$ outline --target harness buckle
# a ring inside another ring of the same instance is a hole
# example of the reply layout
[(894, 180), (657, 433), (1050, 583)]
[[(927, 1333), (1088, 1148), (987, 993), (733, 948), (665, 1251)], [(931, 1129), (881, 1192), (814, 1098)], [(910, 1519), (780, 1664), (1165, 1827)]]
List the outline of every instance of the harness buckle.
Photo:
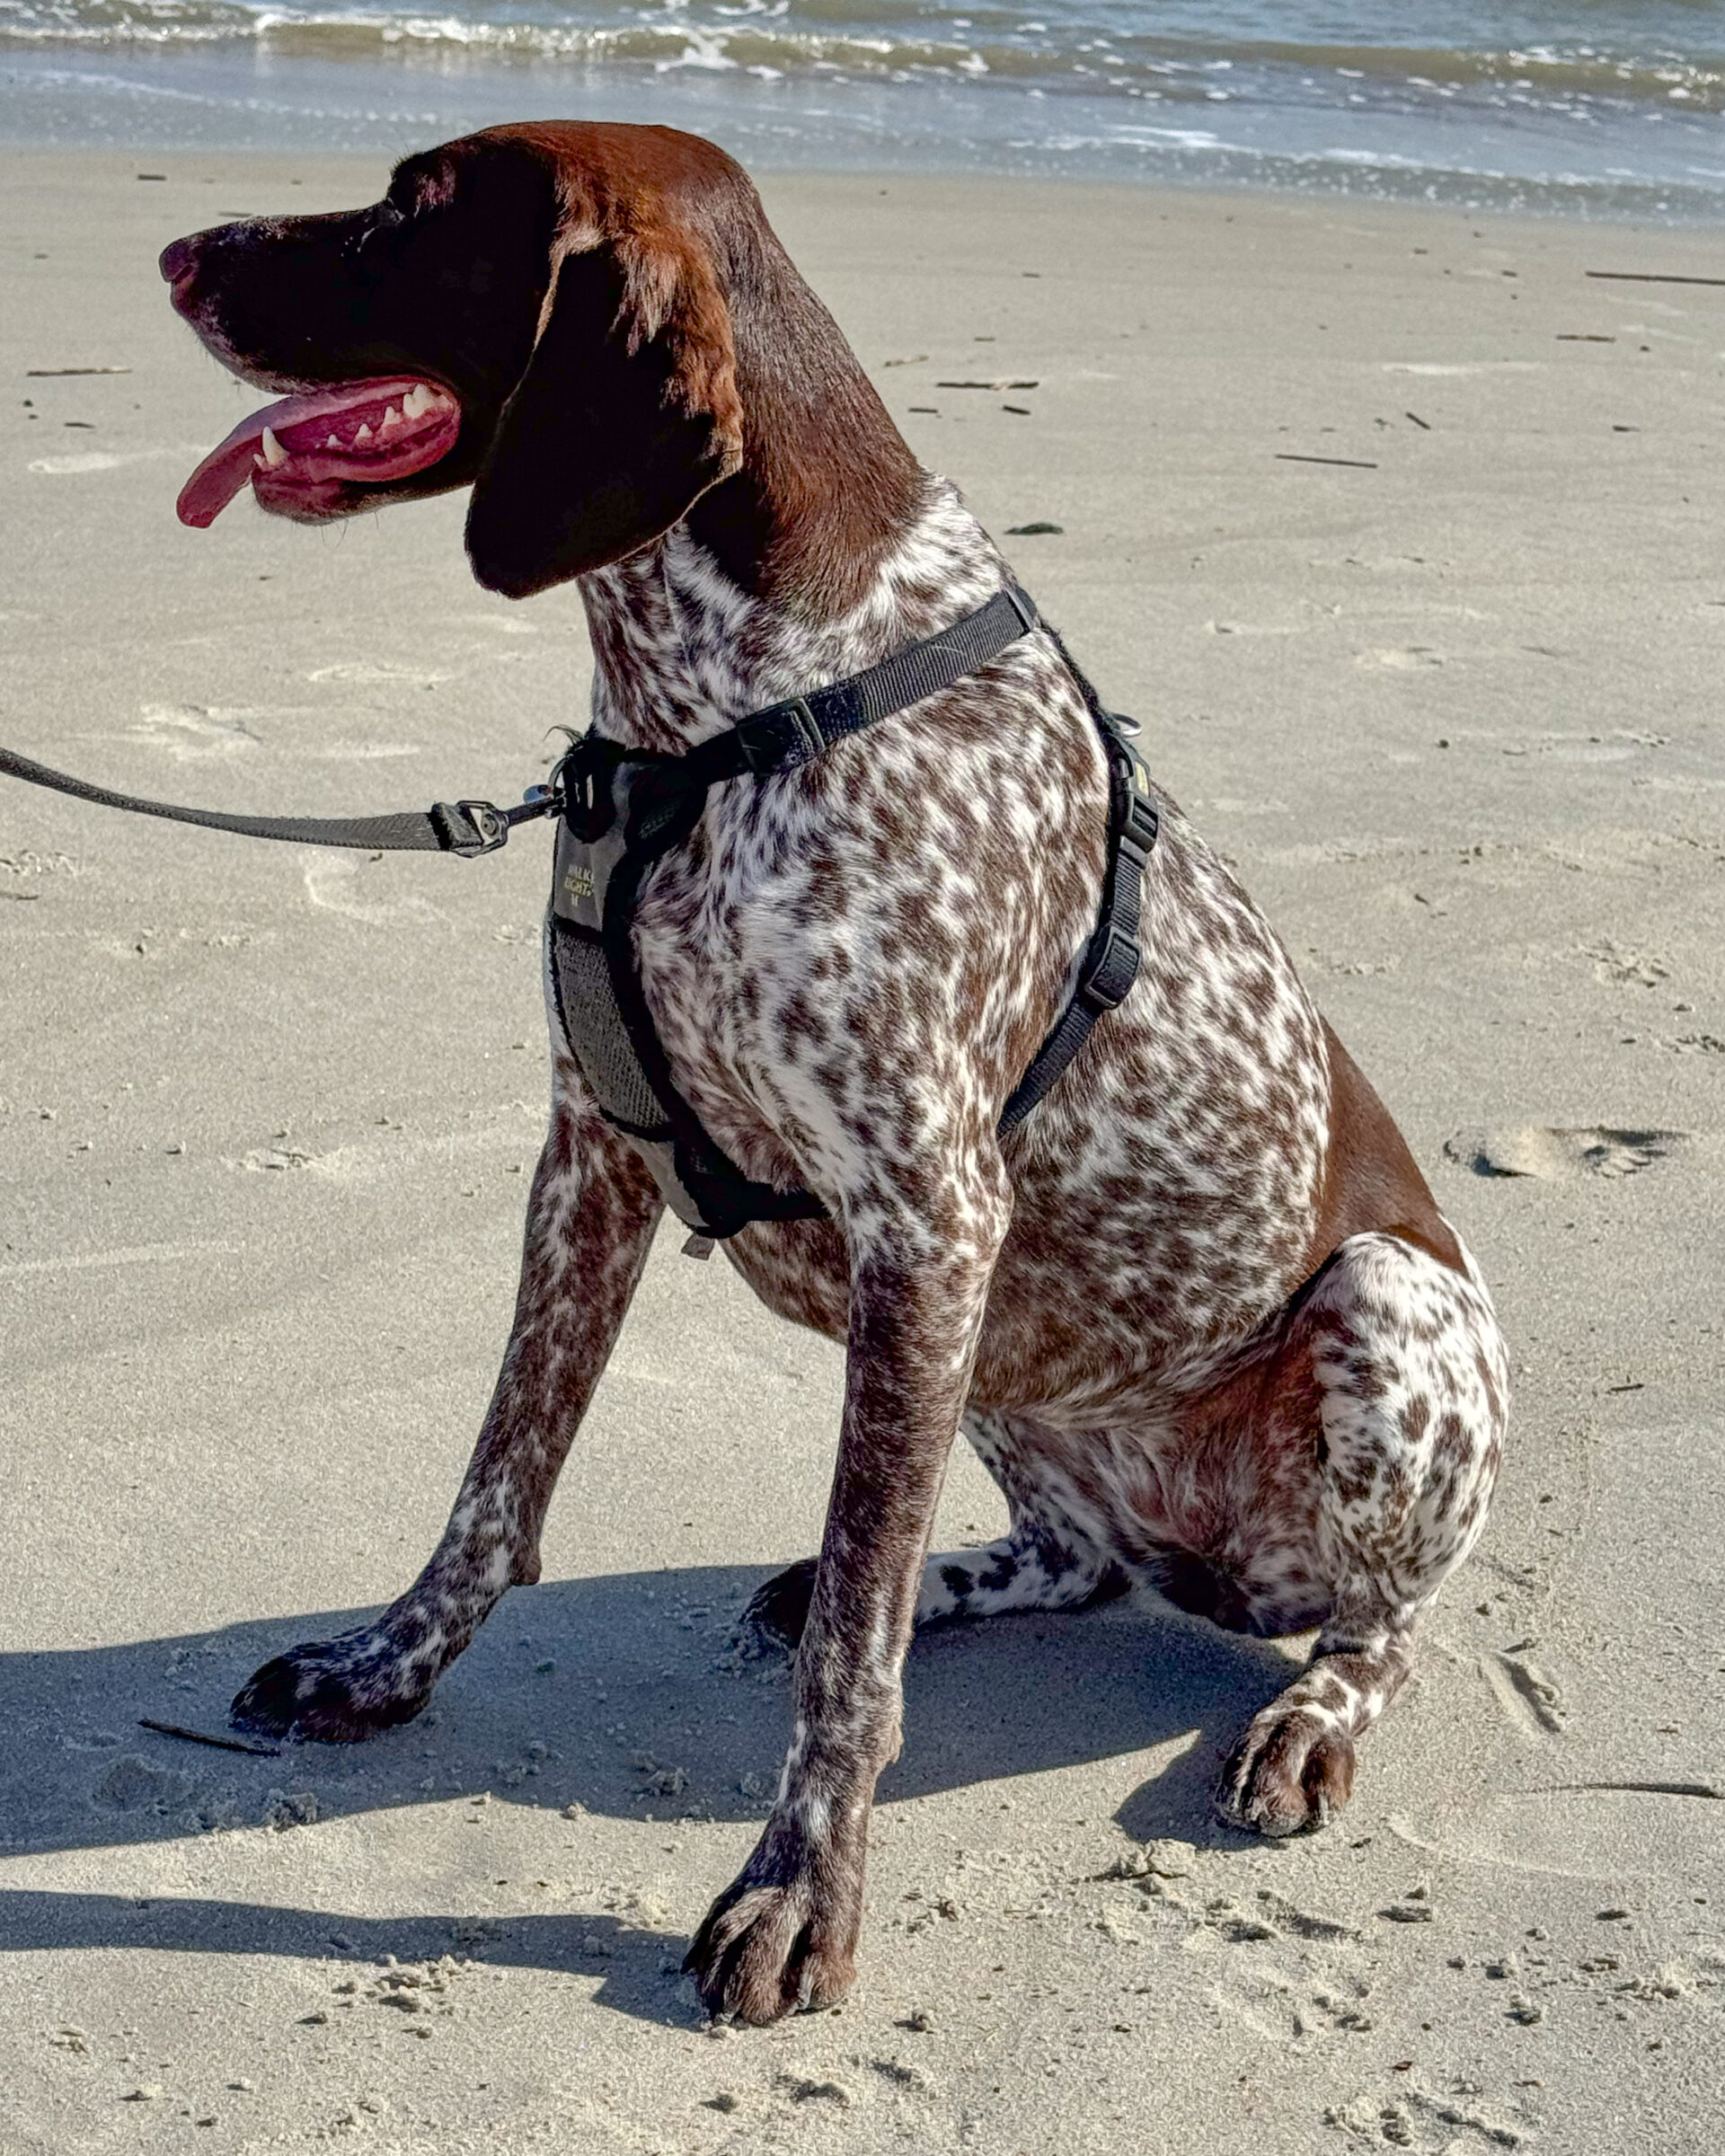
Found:
[(826, 736), (818, 721), (808, 700), (802, 696), (791, 701), (789, 709), (804, 745), (811, 757), (821, 755), (828, 745)]
[(1034, 605), (1027, 593), (1014, 584), (1010, 582), (1003, 587), (1003, 593), (1021, 622), (1023, 633), (1031, 633), (1042, 625)]
[(610, 827), (615, 813), (611, 792), (611, 776), (621, 758), (612, 744), (604, 744), (590, 731), (575, 739), (555, 769), (553, 786), (559, 798), (563, 818), (577, 836), (589, 843), (602, 835)]
[(1146, 858), (1156, 844), (1160, 826), (1158, 814), (1154, 805), (1134, 785), (1129, 794), (1126, 817), (1121, 835), (1122, 844), (1136, 844)]
[(1110, 1011), (1122, 1003), (1135, 982), (1140, 965), (1140, 953), (1136, 932), (1111, 925), (1100, 956), (1087, 967), (1078, 985), (1077, 994), (1098, 1012)]

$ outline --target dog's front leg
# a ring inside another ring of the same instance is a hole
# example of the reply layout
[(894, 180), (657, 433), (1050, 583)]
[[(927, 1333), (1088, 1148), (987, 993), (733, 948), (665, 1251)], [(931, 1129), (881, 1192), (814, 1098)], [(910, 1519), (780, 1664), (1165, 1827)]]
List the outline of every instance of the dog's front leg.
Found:
[(710, 2012), (756, 2023), (834, 2001), (850, 1987), (860, 1924), (869, 1821), (876, 1779), (899, 1749), (902, 1669), (941, 1483), (966, 1398), (992, 1271), (1010, 1214), (1010, 1194), (996, 1154), (982, 1171), (945, 1188), (930, 1216), (857, 1229), (862, 1206), (850, 1207), (851, 1283), (846, 1397), (838, 1461), (795, 1680), (796, 1724), (773, 1812), (748, 1864), (708, 1914), (686, 1957)]
[(302, 1644), (261, 1667), (234, 1698), (234, 1725), (255, 1732), (328, 1741), (353, 1741), (411, 1718), (424, 1707), (442, 1670), (460, 1653), (504, 1590), (538, 1579), (540, 1531), (557, 1475), (611, 1351), (645, 1261), (662, 1204), (634, 1151), (599, 1117), (572, 1065), (560, 1058), (554, 1071), (552, 1121), (530, 1194), (521, 1275), (511, 1336), (490, 1409), (442, 1539), (413, 1586), (369, 1623), (332, 1640)]

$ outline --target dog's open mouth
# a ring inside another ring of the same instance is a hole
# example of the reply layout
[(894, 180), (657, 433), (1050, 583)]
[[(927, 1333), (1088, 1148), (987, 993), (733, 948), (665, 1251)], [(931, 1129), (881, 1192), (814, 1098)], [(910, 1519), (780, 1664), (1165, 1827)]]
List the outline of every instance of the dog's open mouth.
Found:
[(250, 480), (261, 506), (290, 512), (334, 508), (345, 483), (389, 483), (421, 472), (450, 452), (461, 430), (461, 408), (452, 393), (411, 376), (365, 380), (283, 399), (248, 418), (199, 464), (178, 496), (177, 513), (183, 525), (200, 528), (208, 526)]

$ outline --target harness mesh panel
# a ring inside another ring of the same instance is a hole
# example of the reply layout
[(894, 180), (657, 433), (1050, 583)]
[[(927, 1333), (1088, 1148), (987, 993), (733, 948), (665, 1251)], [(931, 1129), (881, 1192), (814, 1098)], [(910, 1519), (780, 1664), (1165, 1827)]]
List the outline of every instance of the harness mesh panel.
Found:
[(616, 1120), (645, 1133), (666, 1129), (665, 1110), (641, 1068), (614, 993), (603, 941), (597, 935), (558, 921), (553, 936), (553, 960), (564, 1033), (588, 1084), (605, 1112)]

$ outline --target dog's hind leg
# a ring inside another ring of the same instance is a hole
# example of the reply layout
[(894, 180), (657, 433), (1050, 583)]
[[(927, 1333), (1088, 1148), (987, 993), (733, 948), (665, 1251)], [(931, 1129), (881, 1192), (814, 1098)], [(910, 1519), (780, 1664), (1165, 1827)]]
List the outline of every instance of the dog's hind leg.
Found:
[(234, 1698), (234, 1725), (253, 1732), (333, 1742), (357, 1740), (416, 1715), (426, 1704), (440, 1672), (461, 1652), (502, 1592), (539, 1577), (539, 1533), (558, 1473), (615, 1342), (646, 1258), (661, 1207), (659, 1194), (631, 1147), (599, 1118), (571, 1067), (558, 1059), (551, 1127), (531, 1189), (515, 1320), (495, 1392), (444, 1535), (414, 1585), (370, 1622), (332, 1640), (302, 1644), (262, 1666)]
[(1036, 1464), (1042, 1452), (1036, 1426), (1024, 1418), (971, 1409), (963, 1419), (962, 1431), (1007, 1500), (1010, 1522), (1008, 1535), (983, 1547), (931, 1555), (926, 1562), (916, 1614), (918, 1629), (940, 1622), (970, 1621), (1013, 1612), (1076, 1610), (1127, 1592), (1128, 1577), (1106, 1552), (1082, 1534), (1057, 1504)]
[[(1048, 1502), (1035, 1476), (1018, 1464), (1035, 1456), (1035, 1427), (1022, 1419), (972, 1409), (965, 1412), (961, 1430), (1008, 1500), (1009, 1533), (986, 1546), (930, 1555), (925, 1561), (915, 1615), (916, 1628), (1024, 1611), (1075, 1610), (1127, 1591), (1126, 1574), (1079, 1535)], [(814, 1581), (817, 1560), (805, 1558), (776, 1575), (755, 1593), (741, 1621), (774, 1644), (794, 1646), (801, 1636)]]
[(1278, 1836), (1322, 1825), (1348, 1800), (1353, 1780), (1356, 1742), (1398, 1692), (1411, 1667), (1414, 1621), (1481, 1534), (1497, 1470), (1508, 1402), (1506, 1359), (1487, 1291), (1473, 1268), (1459, 1272), (1393, 1234), (1366, 1233), (1345, 1241), (1291, 1322), (1278, 1361), (1287, 1399), (1309, 1403), (1267, 1442), (1316, 1445), (1318, 1571), (1330, 1589), (1330, 1606), (1306, 1673), (1254, 1718), (1234, 1747), (1217, 1789), (1217, 1808), (1227, 1824)]

